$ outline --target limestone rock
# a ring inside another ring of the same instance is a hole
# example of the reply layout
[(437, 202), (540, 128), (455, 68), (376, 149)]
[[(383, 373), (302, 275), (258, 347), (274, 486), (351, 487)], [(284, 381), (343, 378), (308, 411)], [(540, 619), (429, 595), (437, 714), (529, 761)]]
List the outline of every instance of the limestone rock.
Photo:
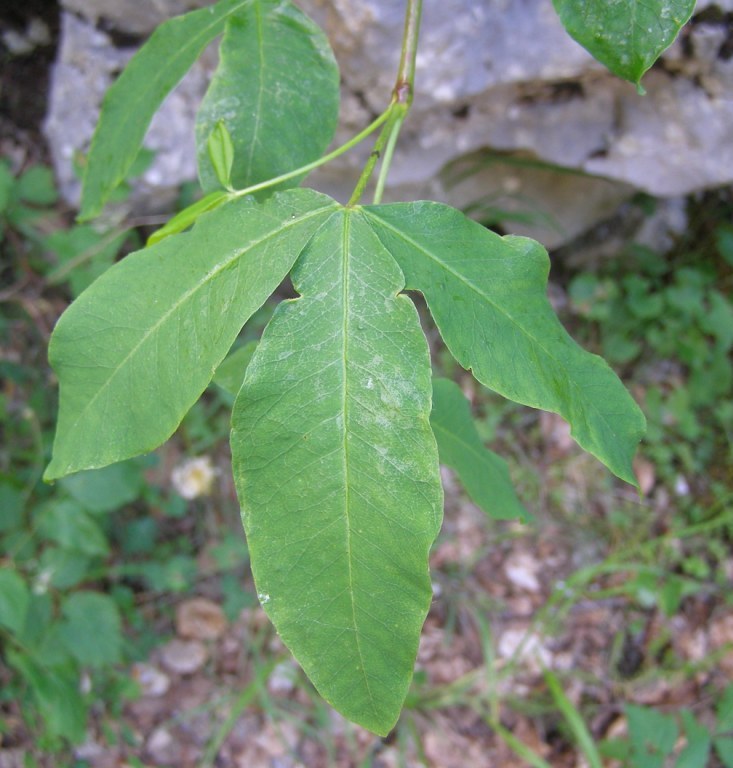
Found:
[[(700, 0), (695, 21), (664, 56), (663, 62), (643, 79), (648, 95), (639, 97), (633, 86), (614, 78), (564, 32), (548, 0), (447, 0), (425, 3), (413, 109), (399, 139), (385, 199), (430, 198), (466, 206), (480, 196), (498, 198), (509, 229), (557, 245), (602, 220), (637, 189), (662, 197), (678, 196), (733, 181), (733, 60), (724, 13), (733, 10), (733, 0)], [(100, 30), (114, 28), (133, 35), (146, 34), (164, 16), (204, 4), (206, 0), (63, 0), (62, 40), (53, 79), (47, 132), (64, 195), (75, 201), (79, 188), (69, 166), (72, 155), (88, 146), (103, 93), (132, 51), (115, 47), (112, 38)], [(385, 0), (301, 0), (300, 5), (326, 28), (342, 70), (343, 100), (337, 142), (347, 140), (388, 104), (398, 59), (404, 4)], [(131, 206), (149, 212), (169, 208), (171, 191), (184, 180), (196, 178), (193, 124), (195, 112), (217, 58), (210, 50), (167, 101), (150, 129), (146, 145), (157, 150), (156, 161), (144, 176)], [(347, 198), (371, 148), (367, 142), (312, 175), (309, 183), (342, 200)], [(450, 185), (441, 173), (448, 165), (478, 152), (490, 159), (519, 156), (524, 162), (508, 169), (487, 168), (461, 185)], [(538, 221), (515, 225), (518, 213), (539, 212)]]
[[(64, 12), (61, 19), (61, 38), (55, 66), (52, 73), (48, 112), (44, 127), (62, 193), (71, 203), (79, 203), (80, 183), (73, 166), (75, 154), (88, 151), (104, 94), (131, 56), (135, 49), (116, 47), (109, 35), (98, 30), (91, 22)], [(136, 183), (134, 196), (128, 207), (137, 211), (156, 212), (169, 209), (176, 189), (181, 183), (197, 178), (193, 124), (197, 107), (215, 64), (215, 59), (205, 54), (166, 100), (154, 118), (144, 144), (156, 153), (153, 164)]]
[(169, 18), (209, 4), (209, 0), (152, 0), (124, 2), (117, 0), (61, 0), (61, 6), (68, 11), (81, 15), (93, 23), (122, 30), (129, 34), (145, 36), (151, 33), (157, 25)]

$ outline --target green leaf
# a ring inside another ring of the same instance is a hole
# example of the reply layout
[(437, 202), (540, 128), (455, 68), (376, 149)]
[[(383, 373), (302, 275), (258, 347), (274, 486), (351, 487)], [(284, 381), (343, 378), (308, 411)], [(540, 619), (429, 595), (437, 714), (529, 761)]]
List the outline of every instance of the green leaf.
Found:
[(251, 341), (236, 349), (226, 358), (217, 369), (212, 381), (231, 395), (236, 395), (240, 389), (244, 376), (246, 370), (258, 344), (258, 341)]
[(84, 580), (89, 572), (92, 560), (77, 550), (53, 547), (48, 547), (43, 550), (40, 559), (40, 570), (42, 574), (47, 574), (48, 584), (58, 589), (68, 589), (75, 586)]
[(149, 247), (172, 235), (177, 234), (191, 227), (202, 214), (213, 210), (221, 205), (230, 198), (227, 192), (220, 190), (211, 193), (198, 200), (175, 215), (163, 226), (151, 234), (146, 242)]
[(8, 651), (8, 663), (21, 674), (29, 686), (32, 697), (46, 728), (51, 734), (68, 739), (71, 743), (80, 743), (85, 737), (87, 710), (80, 692), (78, 674), (73, 668), (51, 669), (38, 663), (30, 656), (14, 651)]
[(733, 738), (729, 737), (719, 737), (714, 740), (715, 749), (718, 756), (725, 767), (726, 768), (733, 768)]
[(61, 484), (84, 508), (94, 513), (110, 512), (136, 500), (144, 488), (144, 481), (139, 463), (130, 461), (99, 469), (80, 473), (64, 479)]
[(724, 690), (722, 695), (716, 706), (717, 726), (718, 732), (724, 733), (729, 731), (733, 731), (733, 684), (729, 684)]
[(590, 768), (602, 768), (602, 761), (594, 740), (581, 714), (566, 695), (559, 680), (550, 669), (543, 669), (544, 678), (555, 704), (564, 717), (578, 747), (585, 757)]
[(84, 175), (80, 219), (86, 220), (98, 214), (114, 188), (123, 181), (136, 158), (149, 124), (163, 100), (182, 78), (209, 43), (223, 31), (228, 18), (246, 8), (254, 0), (221, 0), (213, 6), (190, 12), (164, 22), (132, 58), (120, 76), (107, 92), (103, 104), (99, 122), (93, 137)]
[[(208, 152), (208, 138), (218, 123), (225, 125), (233, 143), (234, 157), (230, 180), (236, 188), (244, 188), (295, 169), (320, 157), (332, 139), (337, 125), (339, 101), (339, 71), (324, 32), (294, 5), (286, 0), (252, 0), (247, 6), (229, 20), (220, 49), (220, 62), (197, 115), (196, 131), (200, 181), (207, 192), (220, 186)], [(289, 186), (298, 185), (299, 178), (288, 181)]]
[(45, 538), (55, 542), (64, 548), (80, 552), (92, 556), (106, 556), (109, 552), (109, 544), (104, 533), (96, 521), (85, 511), (74, 502), (70, 500), (58, 501), (54, 500), (49, 502), (48, 508), (42, 511), (38, 527), (39, 533)]
[(18, 634), (23, 628), (30, 600), (30, 593), (24, 580), (15, 570), (5, 569), (0, 569), (0, 625)]
[(421, 291), (449, 350), (461, 365), (470, 369), (483, 385), (516, 402), (558, 413), (570, 423), (574, 439), (627, 483), (637, 484), (632, 469), (632, 457), (645, 428), (644, 415), (604, 360), (581, 349), (564, 330), (545, 295), (549, 261), (545, 250), (535, 241), (520, 237), (500, 237), (470, 220), (458, 211), (438, 203), (422, 202), (368, 207), (364, 210), (379, 238), (396, 259), (405, 274), (407, 288)]
[(27, 170), (18, 178), (16, 190), (19, 198), (26, 202), (37, 205), (50, 205), (56, 202), (57, 198), (54, 175), (51, 169), (44, 166), (33, 166)]
[(675, 764), (675, 768), (706, 768), (711, 750), (711, 736), (707, 729), (698, 723), (689, 711), (683, 710), (681, 714), (684, 732), (687, 740), (687, 744), (680, 754)]
[[(0, 214), (5, 213), (15, 196), (14, 191), (16, 184), (16, 180), (12, 173), (8, 164), (3, 160), (0, 164)], [(0, 242), (2, 238), (2, 227), (0, 227)]]
[(82, 665), (94, 668), (99, 668), (105, 665), (117, 663), (121, 660), (121, 622), (118, 609), (113, 599), (106, 595), (89, 591), (79, 591), (74, 593), (63, 602), (62, 611), (64, 619), (60, 629), (60, 636), (68, 652)]
[(233, 465), (253, 571), (261, 603), (284, 640), (324, 698), (347, 717), (384, 736), (396, 722), (411, 679), (421, 628), (433, 595), (426, 556), (440, 526), (442, 502), (437, 450), (429, 425), (431, 380), (428, 351), (415, 308), (407, 297), (397, 295), (404, 283), (398, 268), (357, 211), (343, 209), (322, 226), (302, 254), (293, 272), (293, 282), (302, 297), (279, 305), (249, 365), (234, 408), (232, 438)]
[(239, 198), (202, 216), (190, 233), (180, 234), (129, 256), (110, 269), (73, 303), (58, 322), (50, 343), (49, 357), (60, 381), (60, 406), (53, 458), (44, 476), (48, 481), (84, 469), (96, 468), (152, 450), (169, 437), (207, 385), (244, 324), (281, 281), (316, 228), (336, 205), (332, 200), (309, 190), (292, 190), (278, 194), (260, 204), (250, 198)]
[(567, 33), (615, 74), (638, 85), (643, 75), (652, 65), (663, 51), (671, 45), (681, 28), (690, 18), (695, 6), (695, 0), (586, 0), (553, 0), (553, 4)]
[(18, 486), (14, 483), (0, 481), (0, 533), (4, 533), (20, 526), (23, 520), (24, 509), (26, 502), (26, 496)]
[(211, 132), (207, 141), (207, 150), (208, 156), (220, 186), (231, 189), (231, 175), (234, 158), (234, 149), (231, 137), (223, 120), (219, 120)]
[(43, 240), (44, 247), (54, 253), (60, 264), (46, 275), (49, 284), (55, 284), (68, 279), (72, 294), (75, 298), (111, 266), (128, 235), (125, 231), (114, 233), (101, 234), (89, 225), (77, 225), (68, 230), (57, 230)]
[(493, 519), (521, 519), (526, 521), (530, 516), (517, 497), (504, 460), (484, 446), (474, 424), (468, 403), (460, 389), (453, 381), (437, 378), (433, 380), (433, 401), (430, 421), (438, 446), (440, 462), (454, 469), (471, 499)]
[(627, 719), (630, 739), (634, 753), (634, 757), (642, 764), (641, 760), (646, 759), (645, 765), (663, 766), (665, 757), (673, 752), (679, 731), (674, 718), (663, 714), (653, 709), (629, 705), (624, 706)]

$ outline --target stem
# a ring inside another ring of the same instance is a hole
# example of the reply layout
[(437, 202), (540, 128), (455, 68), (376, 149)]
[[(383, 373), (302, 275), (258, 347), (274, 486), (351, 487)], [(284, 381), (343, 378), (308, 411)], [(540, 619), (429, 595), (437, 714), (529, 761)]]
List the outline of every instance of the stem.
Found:
[(412, 102), (414, 86), (416, 58), (422, 7), (422, 0), (408, 0), (405, 18), (405, 24), (402, 45), (402, 51), (394, 93), (397, 103), (407, 104), (408, 109)]
[(352, 148), (367, 137), (391, 118), (393, 105), (393, 103), (367, 127), (348, 141), (331, 152), (314, 161), (294, 170), (240, 190), (226, 192), (222, 190), (213, 192), (189, 206), (174, 216), (162, 227), (154, 232), (148, 239), (146, 245), (153, 245), (169, 236), (180, 232), (194, 224), (198, 217), (204, 213), (214, 209), (224, 202), (263, 190), (306, 173), (329, 162)]
[(229, 195), (230, 200), (257, 192), (306, 173), (327, 163), (349, 150), (366, 138), (391, 117), (392, 104), (386, 110), (375, 119), (372, 123), (351, 139), (331, 152), (314, 161), (294, 170), (235, 192)]
[(347, 206), (357, 204), (367, 185), (376, 165), (384, 150), (384, 157), (377, 183), (374, 198), (375, 204), (381, 200), (399, 131), (413, 100), (415, 69), (422, 4), (422, 0), (407, 0), (400, 62), (391, 101), (387, 111), (389, 117), (376, 142), (373, 150), (359, 178)]
[(384, 188), (391, 163), (392, 158), (399, 134), (406, 112), (406, 111), (398, 115), (394, 122), (391, 132), (390, 132), (375, 190), (373, 201), (375, 205), (380, 203), (382, 199)]
[(387, 111), (389, 115), (389, 119), (377, 138), (374, 147), (364, 168), (358, 180), (355, 188), (347, 205), (350, 207), (357, 204), (367, 185), (377, 163), (381, 156), (382, 152), (390, 137), (395, 123), (395, 117), (394, 113), (395, 103), (391, 102), (390, 106)]

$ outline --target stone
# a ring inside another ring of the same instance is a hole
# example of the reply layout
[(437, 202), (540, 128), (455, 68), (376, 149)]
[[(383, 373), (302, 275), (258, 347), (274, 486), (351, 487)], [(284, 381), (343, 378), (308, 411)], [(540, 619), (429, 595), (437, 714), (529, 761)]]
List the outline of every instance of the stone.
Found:
[(150, 735), (146, 743), (146, 750), (149, 756), (159, 765), (173, 765), (180, 764), (181, 750), (180, 744), (169, 730), (161, 726), (155, 729)]
[[(132, 48), (117, 48), (109, 35), (96, 29), (92, 23), (68, 13), (61, 13), (61, 38), (56, 62), (52, 72), (48, 112), (44, 126), (62, 195), (73, 204), (78, 205), (81, 185), (74, 168), (74, 159), (79, 154), (87, 151), (96, 125), (102, 97), (134, 52)], [(167, 99), (153, 119), (144, 144), (155, 153), (155, 160), (136, 183), (134, 198), (119, 206), (121, 217), (130, 211), (152, 213), (171, 210), (179, 185), (196, 178), (195, 143), (193, 133), (193, 124), (198, 103), (204, 92), (214, 61), (206, 52)]]
[(539, 674), (543, 668), (551, 667), (553, 662), (552, 654), (543, 641), (537, 634), (518, 628), (504, 630), (500, 637), (497, 646), (497, 656), (504, 661), (515, 661), (522, 665), (532, 674)]
[(176, 631), (182, 637), (190, 638), (198, 640), (216, 640), (223, 634), (227, 626), (227, 620), (221, 607), (212, 601), (204, 598), (194, 598), (183, 602), (176, 608)]
[(210, 0), (155, 0), (144, 2), (137, 0), (130, 2), (119, 2), (119, 0), (61, 0), (61, 8), (86, 18), (94, 24), (123, 30), (129, 34), (145, 36), (151, 33), (158, 24), (173, 16), (210, 4)]
[(532, 592), (540, 592), (540, 582), (538, 578), (540, 567), (539, 561), (528, 552), (518, 552), (512, 554), (507, 560), (504, 565), (504, 569), (507, 577), (517, 589)]
[(287, 694), (293, 691), (296, 685), (298, 678), (298, 668), (296, 664), (293, 660), (287, 660), (276, 665), (267, 680), (267, 687), (269, 692), (274, 695), (283, 694)]
[[(733, 58), (727, 56), (728, 31), (723, 14), (733, 8), (733, 0), (700, 1), (696, 20), (643, 81), (648, 95), (640, 97), (633, 86), (612, 76), (564, 32), (548, 0), (500, 0), (478, 3), (473, 0), (448, 0), (426, 4), (418, 54), (415, 99), (394, 157), (384, 200), (431, 198), (462, 206), (492, 198), (497, 222), (508, 231), (535, 236), (554, 248), (605, 219), (638, 190), (670, 199), (733, 181)], [(86, 151), (103, 92), (132, 51), (116, 47), (111, 36), (100, 30), (113, 28), (132, 35), (147, 34), (164, 16), (207, 3), (203, 0), (63, 0), (62, 39), (54, 74), (46, 131), (65, 198), (76, 202), (79, 188), (69, 163), (75, 152)], [(342, 71), (343, 101), (336, 144), (347, 140), (384, 109), (389, 100), (399, 56), (403, 3), (380, 0), (302, 0), (301, 6), (326, 28)], [(177, 185), (196, 177), (193, 123), (195, 112), (217, 58), (210, 49), (166, 102), (151, 127), (145, 144), (157, 151), (155, 162), (143, 177), (125, 211), (169, 212)], [(371, 148), (369, 140), (313, 175), (308, 183), (345, 202)], [(459, 184), (450, 184), (444, 170), (456, 162), (478, 153), (486, 164)]]
[(150, 664), (140, 662), (133, 665), (132, 670), (133, 679), (139, 684), (142, 696), (157, 698), (164, 695), (170, 689), (170, 678), (163, 672), (156, 667)]
[(160, 651), (162, 664), (171, 672), (180, 675), (190, 675), (200, 670), (207, 661), (208, 655), (205, 645), (196, 639), (187, 641), (174, 639), (162, 647)]

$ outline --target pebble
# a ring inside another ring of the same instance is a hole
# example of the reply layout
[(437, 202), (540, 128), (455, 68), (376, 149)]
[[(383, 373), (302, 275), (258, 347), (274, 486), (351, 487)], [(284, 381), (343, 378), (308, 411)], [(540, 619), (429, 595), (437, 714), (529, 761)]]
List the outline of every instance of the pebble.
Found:
[(208, 654), (205, 646), (199, 640), (191, 640), (187, 641), (174, 639), (161, 648), (161, 662), (171, 672), (181, 675), (190, 675), (201, 669), (207, 661)]
[(221, 607), (212, 601), (205, 598), (195, 598), (181, 602), (176, 611), (176, 631), (182, 637), (200, 640), (215, 640), (222, 636), (227, 627), (227, 620)]
[(170, 688), (170, 678), (163, 672), (153, 665), (144, 663), (135, 663), (132, 668), (132, 673), (133, 677), (139, 685), (143, 696), (152, 697), (159, 697), (164, 695)]

